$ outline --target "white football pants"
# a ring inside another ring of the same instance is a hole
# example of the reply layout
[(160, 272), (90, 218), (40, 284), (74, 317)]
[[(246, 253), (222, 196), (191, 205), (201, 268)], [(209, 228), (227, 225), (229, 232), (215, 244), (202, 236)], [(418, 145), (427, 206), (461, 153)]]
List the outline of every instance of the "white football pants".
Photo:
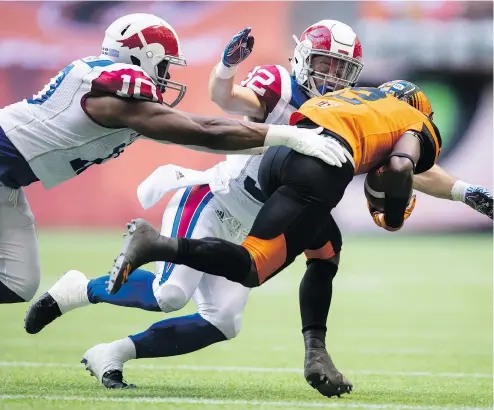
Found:
[(37, 235), (34, 218), (27, 200), (22, 189), (14, 190), (0, 183), (0, 281), (11, 290), (26, 301), (32, 299), (38, 289), (40, 281), (40, 270), (37, 239)]
[[(198, 313), (206, 320), (216, 327), (229, 339), (235, 337), (240, 331), (243, 311), (250, 290), (239, 284), (228, 280), (222, 277), (210, 275), (185, 266), (161, 262), (157, 262), (157, 275), (153, 285), (154, 294), (159, 305), (164, 312), (169, 312), (178, 310), (185, 306), (191, 298), (196, 303)], [(201, 185), (178, 190), (170, 201), (163, 215), (161, 233), (166, 236), (198, 239), (206, 237), (215, 237), (223, 239), (239, 244), (244, 240), (248, 228), (242, 226), (217, 200), (211, 192), (208, 185)]]

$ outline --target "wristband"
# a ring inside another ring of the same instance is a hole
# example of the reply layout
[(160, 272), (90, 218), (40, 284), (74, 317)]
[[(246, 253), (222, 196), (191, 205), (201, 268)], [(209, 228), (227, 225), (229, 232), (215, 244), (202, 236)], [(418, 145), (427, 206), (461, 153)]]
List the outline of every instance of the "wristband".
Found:
[(471, 185), (461, 180), (457, 180), (454, 184), (451, 190), (451, 199), (454, 201), (462, 201), (462, 203), (465, 199), (466, 194), (467, 190), (470, 186)]
[(235, 65), (230, 67), (225, 66), (221, 60), (217, 65), (216, 67), (215, 74), (216, 77), (222, 79), (228, 79), (232, 78), (236, 74), (238, 66)]

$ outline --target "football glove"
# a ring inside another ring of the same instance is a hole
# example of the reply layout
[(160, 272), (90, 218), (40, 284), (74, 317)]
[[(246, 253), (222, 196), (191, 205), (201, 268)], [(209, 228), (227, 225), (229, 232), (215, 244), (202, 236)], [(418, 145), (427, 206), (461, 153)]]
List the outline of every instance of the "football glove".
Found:
[(278, 125), (270, 124), (265, 141), (265, 146), (275, 146), (284, 145), (304, 155), (315, 157), (320, 159), (331, 166), (342, 167), (342, 164), (347, 162), (344, 149), (336, 140), (319, 135), (324, 129), (321, 127), (311, 129), (285, 125)]
[(482, 214), (486, 215), (491, 219), (493, 219), (493, 197), (492, 193), (482, 186), (476, 185), (471, 185), (467, 190), (463, 202), (478, 212)]
[(225, 49), (222, 55), (222, 61), (223, 65), (229, 68), (239, 64), (245, 60), (249, 56), (252, 51), (254, 44), (254, 37), (250, 35), (251, 27), (247, 27), (237, 33), (228, 44)]

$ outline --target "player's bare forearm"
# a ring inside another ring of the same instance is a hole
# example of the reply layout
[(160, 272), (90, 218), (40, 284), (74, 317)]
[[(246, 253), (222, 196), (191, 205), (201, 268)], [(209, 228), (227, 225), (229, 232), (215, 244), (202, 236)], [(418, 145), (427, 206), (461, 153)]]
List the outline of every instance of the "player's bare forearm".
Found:
[(231, 151), (244, 150), (259, 147), (263, 148), (268, 129), (267, 125), (219, 117), (208, 117), (193, 115), (177, 111), (170, 112), (157, 113), (147, 118), (138, 125), (134, 124), (133, 130), (137, 126), (146, 137), (160, 141), (163, 140), (178, 144), (190, 146), (199, 146), (218, 151)]
[(444, 199), (453, 199), (451, 194), (453, 186), (458, 179), (449, 174), (438, 165), (434, 165), (431, 169), (423, 173), (414, 176), (413, 183), (413, 188), (428, 195)]
[(198, 117), (194, 116), (193, 121), (201, 127), (204, 133), (202, 146), (218, 151), (223, 151), (227, 152), (240, 150), (242, 151), (264, 146), (269, 126), (264, 124), (259, 124), (247, 121), (217, 117)]
[(90, 96), (86, 101), (86, 111), (89, 116), (100, 125), (118, 129), (130, 128), (145, 137), (159, 142), (179, 144), (203, 151), (211, 150), (215, 152), (251, 155), (261, 153), (269, 146), (287, 146), (302, 154), (316, 157), (331, 165), (341, 166), (347, 160), (340, 145), (327, 140), (322, 136), (317, 135), (322, 129), (311, 130), (285, 125), (271, 125), (218, 117), (207, 117), (190, 114), (172, 109), (167, 106), (142, 100), (126, 99), (110, 96)]
[(91, 110), (97, 115), (99, 120), (106, 126), (131, 128), (146, 137), (159, 142), (172, 143), (189, 146), (193, 148), (204, 147), (210, 150), (226, 152), (242, 151), (264, 146), (267, 133), (269, 129), (268, 125), (217, 117), (208, 117), (195, 115), (172, 109), (160, 104), (143, 101), (127, 100), (111, 97), (102, 97), (100, 98), (91, 98), (92, 102)]
[(414, 167), (420, 157), (420, 140), (412, 133), (406, 132), (394, 146), (388, 163), (385, 167), (386, 172), (382, 175), (385, 179), (385, 202), (384, 211), (386, 224), (393, 228), (399, 227), (403, 224), (405, 211), (407, 207), (410, 193), (413, 185), (413, 175)]
[(385, 193), (386, 197), (403, 198), (408, 198), (410, 192), (413, 184), (413, 165), (411, 161), (406, 158), (398, 157), (391, 157), (386, 167), (386, 172), (382, 175), (385, 179)]
[(224, 107), (231, 98), (233, 94), (233, 89), (235, 78), (234, 76), (230, 78), (224, 79), (217, 77), (216, 72), (216, 65), (212, 71), (210, 75), (209, 84), (209, 93), (210, 99), (224, 109)]
[(256, 93), (253, 90), (234, 84), (234, 77), (226, 79), (218, 78), (216, 75), (216, 69), (213, 69), (210, 77), (209, 86), (209, 93), (211, 100), (219, 106), (226, 112), (233, 115), (239, 115), (246, 116), (258, 119), (263, 119), (265, 110), (264, 105), (257, 97)]
[(420, 155), (420, 140), (412, 133), (406, 132), (394, 146), (388, 162), (384, 176), (386, 179), (386, 197), (403, 198), (408, 198), (410, 192), (412, 188), (414, 165), (418, 162)]
[(464, 202), (469, 206), (478, 212), (487, 216), (492, 219), (493, 215), (494, 202), (492, 193), (486, 188), (480, 185), (473, 185), (454, 177), (435, 164), (431, 169), (419, 175), (414, 176), (413, 188), (422, 192), (438, 198)]

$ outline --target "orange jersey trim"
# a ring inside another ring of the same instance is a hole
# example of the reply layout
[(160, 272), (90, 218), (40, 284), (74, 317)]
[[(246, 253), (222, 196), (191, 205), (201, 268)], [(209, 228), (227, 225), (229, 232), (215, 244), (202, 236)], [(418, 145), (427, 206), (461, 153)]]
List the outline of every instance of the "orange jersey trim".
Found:
[(332, 245), (330, 241), (328, 241), (324, 246), (318, 249), (314, 250), (305, 250), (304, 252), (308, 260), (309, 259), (319, 259), (323, 260), (330, 259), (336, 255), (336, 254)]
[(286, 243), (284, 233), (275, 238), (267, 240), (260, 239), (249, 235), (241, 245), (248, 251), (255, 263), (260, 285), (282, 266), (286, 262), (287, 252)]

